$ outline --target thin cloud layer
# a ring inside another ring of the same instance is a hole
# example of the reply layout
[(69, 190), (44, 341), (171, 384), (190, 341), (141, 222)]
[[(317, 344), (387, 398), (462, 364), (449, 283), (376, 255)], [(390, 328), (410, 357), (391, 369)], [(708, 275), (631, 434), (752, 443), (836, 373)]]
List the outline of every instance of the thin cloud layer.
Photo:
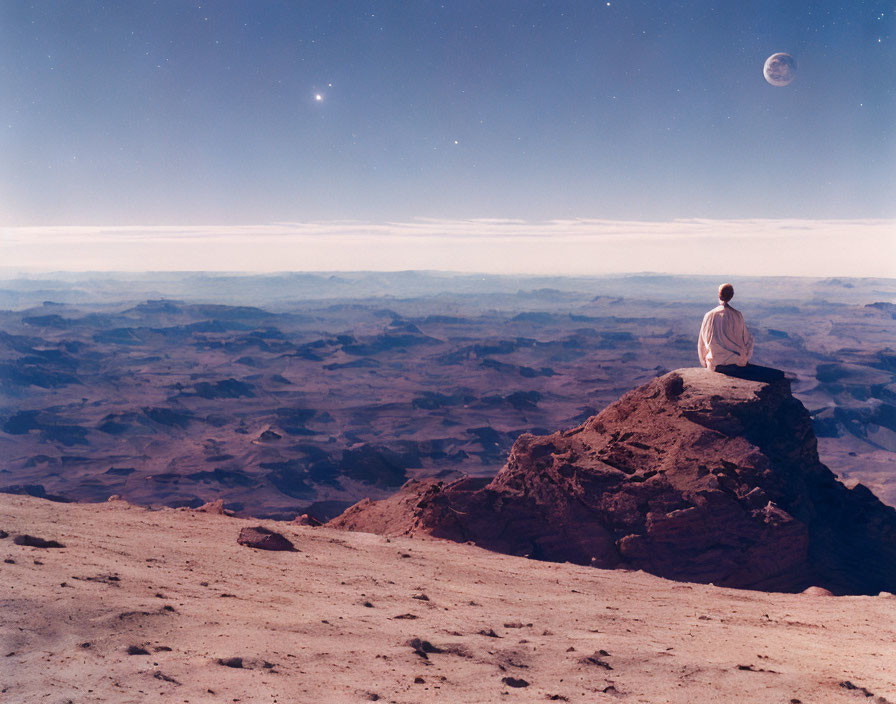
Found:
[(55, 226), (3, 228), (0, 232), (0, 250), (6, 268), (26, 270), (220, 270), (233, 271), (434, 269), (471, 272), (517, 274), (596, 274), (644, 271), (693, 274), (726, 273), (748, 275), (863, 276), (896, 276), (896, 223), (892, 220), (841, 220), (759, 219), (725, 220), (693, 219), (660, 222), (571, 219), (533, 222), (511, 219), (458, 220), (422, 218), (411, 221), (378, 223), (343, 221), (227, 226)]

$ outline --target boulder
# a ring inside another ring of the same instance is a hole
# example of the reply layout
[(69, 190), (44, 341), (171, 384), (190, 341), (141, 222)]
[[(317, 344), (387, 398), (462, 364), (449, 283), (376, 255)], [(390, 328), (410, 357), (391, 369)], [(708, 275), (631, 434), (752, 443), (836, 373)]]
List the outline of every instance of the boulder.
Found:
[(55, 540), (50, 540), (26, 534), (16, 535), (13, 540), (14, 544), (22, 546), (41, 548), (64, 548), (65, 545)]
[(666, 578), (732, 587), (795, 592), (818, 586), (837, 594), (870, 594), (896, 590), (896, 510), (881, 503), (865, 486), (847, 489), (819, 459), (809, 413), (791, 393), (789, 381), (777, 370), (755, 368), (739, 379), (699, 368), (672, 371), (633, 391), (577, 427), (544, 436), (522, 435), (515, 441), (507, 463), (493, 479), (464, 478), (448, 483), (432, 480), (410, 481), (395, 495), (383, 501), (358, 503), (329, 523), (337, 527), (389, 534), (427, 534), (511, 554), (609, 568), (641, 569)]
[(238, 543), (245, 546), (257, 549), (276, 551), (296, 551), (295, 547), (286, 537), (279, 533), (270, 530), (262, 526), (241, 528), (238, 538)]

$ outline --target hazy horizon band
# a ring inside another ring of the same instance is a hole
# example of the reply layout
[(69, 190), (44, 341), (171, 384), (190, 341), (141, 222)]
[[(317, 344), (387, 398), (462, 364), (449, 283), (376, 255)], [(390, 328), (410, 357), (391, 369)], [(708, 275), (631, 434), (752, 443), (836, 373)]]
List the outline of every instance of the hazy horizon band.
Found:
[(449, 219), (419, 218), (407, 221), (362, 222), (349, 220), (241, 225), (108, 225), (0, 227), (0, 258), (5, 268), (26, 271), (219, 271), (259, 273), (290, 271), (379, 271), (424, 270), (492, 274), (599, 275), (650, 271), (660, 273), (692, 275), (726, 273), (734, 275), (896, 277), (896, 219), (811, 220), (805, 219), (683, 219), (659, 222), (591, 219), (528, 221), (513, 219)]

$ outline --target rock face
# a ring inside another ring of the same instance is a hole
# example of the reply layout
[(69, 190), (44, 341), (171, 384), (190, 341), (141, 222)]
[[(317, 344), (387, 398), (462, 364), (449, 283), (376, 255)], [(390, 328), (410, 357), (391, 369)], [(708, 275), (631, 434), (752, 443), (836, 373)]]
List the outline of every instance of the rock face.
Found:
[(390, 534), (423, 533), (460, 542), (472, 541), (487, 549), (545, 560), (641, 569), (667, 578), (743, 588), (797, 592), (816, 585), (838, 594), (875, 594), (896, 589), (896, 510), (881, 503), (864, 485), (849, 490), (819, 461), (809, 413), (792, 395), (788, 380), (772, 369), (748, 378), (735, 378), (702, 369), (683, 369), (666, 374), (631, 392), (578, 427), (545, 436), (522, 435), (514, 445), (506, 465), (493, 480), (466, 478), (449, 483), (434, 481), (410, 481), (394, 496), (380, 502), (361, 501), (330, 523), (338, 527)]

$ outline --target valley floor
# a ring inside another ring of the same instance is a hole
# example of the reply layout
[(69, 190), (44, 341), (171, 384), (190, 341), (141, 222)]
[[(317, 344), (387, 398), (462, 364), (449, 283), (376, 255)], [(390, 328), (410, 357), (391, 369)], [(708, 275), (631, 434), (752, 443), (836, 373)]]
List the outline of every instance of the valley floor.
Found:
[[(827, 597), (759, 593), (672, 582), (638, 572), (604, 571), (565, 564), (541, 563), (435, 540), (399, 539), (263, 521), (292, 540), (299, 552), (261, 552), (236, 544), (240, 528), (260, 522), (174, 509), (152, 511), (118, 501), (102, 504), (59, 504), (29, 497), (0, 495), (0, 552), (0, 702), (233, 702), (290, 704), (312, 702), (536, 702), (540, 701), (662, 703), (732, 702), (827, 704), (838, 702), (896, 702), (896, 597)], [(19, 533), (63, 542), (64, 549), (27, 547), (12, 542)]]

